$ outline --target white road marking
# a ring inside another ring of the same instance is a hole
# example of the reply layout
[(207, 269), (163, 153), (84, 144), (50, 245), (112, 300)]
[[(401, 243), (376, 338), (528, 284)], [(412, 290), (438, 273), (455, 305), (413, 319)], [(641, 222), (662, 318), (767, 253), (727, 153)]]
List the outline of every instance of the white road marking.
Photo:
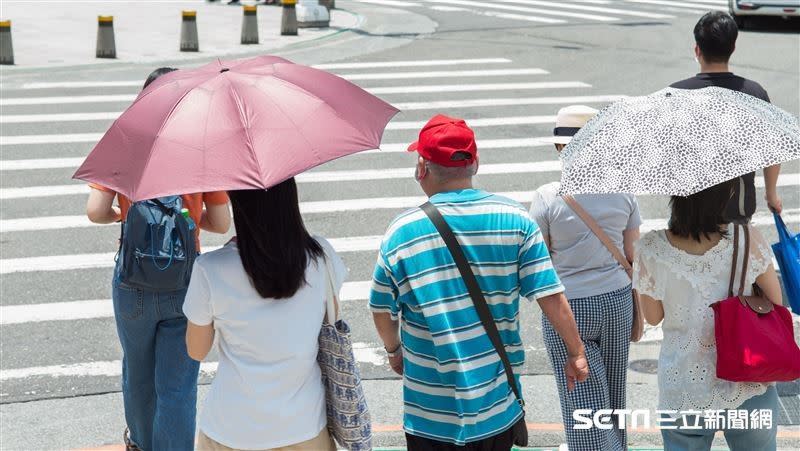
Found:
[(694, 3), (689, 3), (671, 0), (625, 0), (626, 2), (633, 3), (642, 4), (661, 5), (679, 9), (685, 9), (689, 12), (694, 12), (698, 13), (707, 12), (710, 8), (705, 5), (698, 4)]
[[(120, 360), (108, 361), (84, 362), (73, 364), (7, 369), (0, 370), (0, 381), (5, 382), (35, 377), (47, 377), (51, 378), (68, 377), (121, 377), (122, 364)], [(386, 363), (385, 351), (377, 346), (361, 342), (352, 343), (355, 360), (360, 363), (368, 363), (374, 365), (382, 365)], [(207, 376), (213, 376), (218, 368), (218, 362), (200, 362), (200, 374)]]
[(74, 134), (56, 134), (34, 135), (4, 136), (0, 136), (0, 146), (15, 145), (46, 144), (75, 143), (82, 143), (87, 142), (91, 143), (99, 141), (105, 133), (76, 133)]
[[(50, 303), (0, 306), (0, 325), (4, 325), (31, 323), (50, 321), (64, 321), (113, 317), (113, 305), (111, 299), (73, 301)], [(368, 300), (371, 281), (366, 281), (345, 282), (339, 294), (339, 300), (344, 301), (363, 301)]]
[(401, 7), (415, 7), (422, 6), (420, 3), (414, 2), (395, 0), (353, 0), (360, 3), (364, 3), (375, 4), (383, 6)]
[(32, 97), (14, 98), (0, 98), (0, 106), (36, 105), (55, 104), (68, 104), (91, 103), (123, 102), (128, 103), (134, 101), (137, 95), (133, 94), (125, 94), (121, 95), (99, 95), (77, 96)]
[(83, 113), (42, 114), (10, 115), (0, 115), (0, 124), (21, 123), (41, 123), (64, 122), (89, 121), (115, 120), (122, 112), (99, 112), (93, 113), (85, 112)]
[[(313, 171), (300, 174), (296, 177), (297, 183), (311, 183), (344, 182), (411, 178), (413, 174), (413, 168), (392, 168), (373, 170)], [(0, 232), (43, 230), (93, 226), (93, 224), (75, 219), (83, 216), (58, 216), (47, 219), (41, 218), (29, 218), (0, 220)], [(8, 188), (0, 189), (0, 199), (28, 199), (40, 197), (48, 197), (68, 195), (81, 195), (89, 193), (89, 188), (83, 184), (71, 184), (67, 185), (43, 186), (21, 188)], [(537, 173), (550, 172), (557, 172), (561, 170), (560, 162), (555, 159), (535, 162), (494, 164), (481, 165), (480, 175)]]
[(418, 60), (396, 61), (374, 62), (338, 63), (320, 64), (312, 66), (324, 70), (359, 69), (390, 68), (421, 67), (464, 65), (506, 64), (513, 61), (506, 58), (477, 58), (475, 59), (451, 59), (429, 60)]
[(403, 79), (436, 78), (477, 77), (502, 76), (535, 75), (545, 75), (549, 73), (545, 70), (537, 68), (525, 68), (523, 69), (505, 69), (483, 70), (444, 71), (404, 72), (393, 72), (371, 73), (340, 75), (341, 77), (351, 81), (362, 80), (380, 80)]
[(511, 106), (544, 105), (558, 105), (578, 103), (611, 103), (626, 97), (625, 95), (597, 95), (593, 96), (546, 97), (518, 98), (493, 98), (458, 100), (426, 101), (422, 102), (393, 102), (394, 106), (402, 111), (440, 109), (459, 108), (469, 108)]
[(437, 93), (448, 92), (466, 92), (489, 91), (514, 90), (558, 89), (577, 88), (588, 88), (593, 87), (589, 84), (578, 81), (562, 81), (560, 82), (541, 82), (519, 83), (499, 83), (477, 84), (441, 85), (422, 85), (401, 87), (371, 88), (366, 90), (374, 95), (391, 94)]
[(563, 1), (518, 0), (499, 0), (500, 3), (509, 3), (548, 7), (552, 8), (569, 9), (583, 11), (590, 11), (602, 13), (642, 17), (656, 19), (666, 19), (675, 18), (675, 16), (648, 12), (604, 7), (591, 6), (580, 4), (575, 4)]
[(85, 157), (73, 157), (71, 158), (52, 158), (32, 159), (10, 160), (0, 160), (0, 171), (30, 170), (43, 169), (76, 168), (85, 160)]
[[(425, 85), (370, 88), (366, 90), (374, 95), (429, 93), (494, 91), (513, 90), (567, 89), (574, 88), (592, 88), (590, 84), (578, 81), (560, 81), (556, 82), (503, 83), (460, 84), (450, 85)], [(8, 115), (0, 115), (0, 124), (23, 123), (41, 123), (115, 120), (123, 113), (119, 112), (99, 112), (95, 113), (87, 112), (75, 113)], [(15, 137), (6, 137), (3, 143), (14, 144)]]
[[(95, 300), (73, 301), (51, 303), (0, 306), (0, 325), (32, 323), (50, 321), (64, 321), (113, 317), (113, 307), (111, 299)], [(362, 301), (368, 299), (371, 281), (362, 281), (346, 282), (343, 286), (339, 296), (342, 301)], [(377, 251), (382, 236), (369, 236), (330, 240), (332, 244), (341, 246), (341, 240), (350, 240), (361, 243), (366, 251)], [(663, 229), (667, 227), (667, 218), (645, 220), (642, 225), (642, 234), (657, 229)], [(774, 225), (772, 215), (767, 213), (760, 212), (753, 216), (753, 225), (762, 227)], [(795, 224), (800, 223), (800, 209), (788, 209), (783, 212), (783, 217), (787, 224)], [(651, 333), (648, 340), (661, 340), (660, 335)], [(113, 254), (95, 254), (102, 255), (104, 260), (108, 261)], [(113, 262), (102, 267), (113, 267)], [(214, 250), (209, 248), (205, 251)]]
[[(55, 271), (114, 267), (114, 252), (109, 253), (77, 254), (0, 259), (0, 274), (6, 274), (26, 272)], [(395, 197), (306, 202), (301, 203), (301, 213), (327, 213), (359, 210), (396, 209), (410, 208), (419, 205), (427, 199), (422, 196)], [(357, 237), (336, 238), (329, 240), (337, 251), (343, 253), (373, 251), (378, 249), (381, 236), (361, 236)], [(530, 202), (534, 191), (497, 193), (522, 203)], [(796, 210), (786, 210), (784, 216), (785, 222), (794, 223), (800, 221), (800, 212)], [(646, 223), (643, 228), (645, 231), (666, 226), (666, 218)], [(754, 224), (759, 225), (771, 224), (772, 215), (763, 215), (754, 217)], [(204, 252), (212, 251), (218, 247), (205, 247)], [(39, 221), (47, 222), (48, 218), (39, 218)]]
[(505, 19), (518, 20), (532, 22), (551, 24), (564, 24), (568, 22), (560, 19), (547, 18), (520, 14), (494, 11), (476, 10), (471, 10), (472, 13), (485, 16)]
[(579, 13), (564, 11), (560, 11), (537, 8), (524, 7), (507, 4), (503, 4), (492, 2), (483, 2), (464, 0), (429, 0), (429, 3), (448, 4), (460, 6), (470, 6), (482, 9), (486, 8), (526, 13), (530, 13), (538, 15), (563, 17), (608, 22), (618, 21), (620, 18), (593, 14)]

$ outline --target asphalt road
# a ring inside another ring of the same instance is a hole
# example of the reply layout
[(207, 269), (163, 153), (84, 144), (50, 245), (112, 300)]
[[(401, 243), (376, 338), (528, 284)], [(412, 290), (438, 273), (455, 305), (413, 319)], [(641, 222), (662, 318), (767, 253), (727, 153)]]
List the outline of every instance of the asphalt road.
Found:
[[(723, 8), (724, 0), (684, 0), (669, 6), (664, 1), (526, 1), (483, 2), (463, 0), (341, 0), (336, 4), (368, 17), (363, 28), (306, 46), (277, 52), (304, 64), (337, 63), (330, 71), (359, 78), (354, 81), (404, 110), (385, 133), (383, 152), (354, 155), (314, 169), (299, 185), (308, 229), (335, 242), (351, 272), (345, 291), (344, 314), (351, 324), (363, 375), (368, 379), (391, 378), (366, 305), (366, 295), (379, 237), (393, 217), (405, 208), (421, 203), (422, 193), (411, 175), (414, 156), (398, 150), (415, 139), (420, 125), (439, 112), (466, 118), (477, 129), (482, 167), (476, 185), (490, 191), (510, 193), (525, 204), (529, 191), (559, 178), (554, 149), (534, 139), (550, 134), (557, 109), (576, 102), (601, 107), (617, 96), (647, 94), (696, 72), (691, 31), (700, 14), (710, 6)], [(87, 194), (70, 176), (80, 160), (130, 101), (110, 96), (133, 96), (153, 64), (121, 64), (49, 70), (12, 70), (3, 73), (0, 160), (0, 404), (118, 392), (120, 349), (110, 308), (111, 258), (119, 231), (115, 226), (97, 227), (82, 219)], [(761, 82), (778, 106), (800, 115), (800, 39), (792, 27), (780, 21), (762, 21), (756, 30), (742, 32), (733, 61), (734, 72)], [(527, 352), (526, 374), (552, 374), (540, 337), (540, 315), (534, 306), (525, 306), (522, 317)], [(784, 165), (781, 191), (790, 227), (797, 229), (800, 218), (800, 161)], [(665, 198), (640, 197), (642, 216), (654, 226), (664, 223), (668, 212)], [(760, 228), (769, 239), (776, 237), (759, 190)], [(203, 246), (220, 246), (228, 237), (204, 234)], [(103, 86), (108, 81), (129, 81), (129, 86)]]

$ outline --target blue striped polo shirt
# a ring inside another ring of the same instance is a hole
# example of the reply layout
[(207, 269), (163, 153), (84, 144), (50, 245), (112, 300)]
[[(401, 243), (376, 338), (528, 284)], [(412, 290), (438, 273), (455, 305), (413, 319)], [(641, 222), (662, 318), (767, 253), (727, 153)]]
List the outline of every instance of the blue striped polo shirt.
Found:
[[(416, 208), (399, 215), (389, 227), (382, 241), (374, 274), (370, 302), (371, 311), (390, 313), (394, 319), (401, 318), (401, 336), (404, 352), (404, 428), (409, 434), (460, 445), (496, 435), (508, 429), (521, 417), (522, 411), (509, 385), (501, 362), (484, 330), (465, 285), (449, 252), (434, 226), (421, 209)], [(481, 190), (467, 189), (436, 194), (431, 199), (455, 233), (471, 265), (489, 306), (519, 383), (519, 373), (524, 362), (524, 352), (520, 334), (519, 313), (519, 296), (532, 300), (559, 293), (564, 289), (552, 265), (539, 228), (519, 203)]]

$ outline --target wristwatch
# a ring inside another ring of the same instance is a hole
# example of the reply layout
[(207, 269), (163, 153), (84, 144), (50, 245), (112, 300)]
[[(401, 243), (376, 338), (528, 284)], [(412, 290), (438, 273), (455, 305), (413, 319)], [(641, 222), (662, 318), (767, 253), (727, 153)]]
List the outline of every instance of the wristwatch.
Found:
[(393, 358), (399, 356), (402, 352), (402, 344), (398, 344), (396, 348), (394, 350), (390, 351), (385, 347), (383, 348), (386, 350), (388, 358)]

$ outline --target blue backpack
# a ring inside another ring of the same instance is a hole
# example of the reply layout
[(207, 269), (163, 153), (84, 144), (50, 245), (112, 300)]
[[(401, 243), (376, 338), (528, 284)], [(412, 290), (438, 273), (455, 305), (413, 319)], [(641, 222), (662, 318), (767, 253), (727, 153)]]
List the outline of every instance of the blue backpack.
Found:
[(193, 222), (182, 215), (183, 202), (180, 196), (169, 196), (132, 203), (123, 224), (119, 258), (123, 260), (119, 272), (120, 282), (131, 287), (163, 292), (183, 289), (188, 286), (194, 261), (197, 254), (196, 244), (193, 228)]

